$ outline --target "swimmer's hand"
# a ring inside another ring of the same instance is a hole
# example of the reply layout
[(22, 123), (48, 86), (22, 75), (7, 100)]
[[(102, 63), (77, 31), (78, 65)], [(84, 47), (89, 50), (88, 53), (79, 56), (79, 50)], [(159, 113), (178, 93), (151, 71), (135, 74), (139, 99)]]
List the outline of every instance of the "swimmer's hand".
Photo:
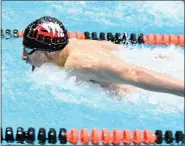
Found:
[(84, 61), (84, 56), (80, 56), (83, 54), (71, 54), (73, 55), (69, 56), (66, 62), (65, 67), (75, 69), (75, 75), (77, 75), (81, 76), (87, 80), (91, 80), (109, 83), (118, 84), (126, 84), (135, 86), (144, 89), (157, 92), (160, 92), (172, 94), (185, 97), (184, 96), (184, 81), (176, 78), (169, 75), (152, 71), (136, 65), (126, 63), (126, 62), (120, 60), (117, 56), (113, 56), (109, 57), (103, 56), (101, 58), (91, 59), (94, 57), (90, 56), (86, 56), (85, 60)]

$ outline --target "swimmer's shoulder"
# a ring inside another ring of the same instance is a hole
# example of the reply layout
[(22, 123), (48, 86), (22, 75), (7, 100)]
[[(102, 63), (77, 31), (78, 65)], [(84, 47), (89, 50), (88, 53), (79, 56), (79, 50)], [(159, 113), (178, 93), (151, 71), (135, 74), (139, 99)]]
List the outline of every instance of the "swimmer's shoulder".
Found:
[(81, 57), (79, 53), (75, 51), (72, 51), (68, 57), (64, 65), (65, 68), (70, 68), (68, 69), (73, 68), (71, 69), (77, 68), (81, 66), (81, 62), (80, 59)]
[(68, 46), (67, 44), (68, 48), (67, 46), (68, 50), (70, 49), (77, 48), (78, 48), (79, 42), (79, 40), (75, 38), (70, 38), (69, 41)]
[(78, 42), (78, 39), (76, 38), (70, 38), (69, 40), (69, 44), (70, 43)]
[(69, 41), (71, 44), (77, 44), (75, 43), (82, 44), (114, 44), (112, 42), (108, 41), (92, 40), (80, 40), (76, 38), (70, 38)]
[(86, 44), (90, 41), (86, 40), (80, 40), (76, 38), (70, 38), (69, 41), (70, 45), (75, 45), (76, 46), (84, 44)]

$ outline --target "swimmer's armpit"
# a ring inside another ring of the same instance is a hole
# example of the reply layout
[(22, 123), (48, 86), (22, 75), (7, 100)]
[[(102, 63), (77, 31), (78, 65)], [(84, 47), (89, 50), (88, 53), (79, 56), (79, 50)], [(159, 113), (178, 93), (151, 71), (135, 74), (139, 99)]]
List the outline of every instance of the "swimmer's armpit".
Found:
[(129, 85), (123, 85), (113, 84), (109, 86), (111, 87), (109, 88), (111, 88), (115, 91), (116, 95), (121, 96), (123, 96), (129, 93), (132, 93), (138, 90), (139, 90), (139, 88)]
[(103, 82), (93, 81), (95, 80), (90, 80), (91, 83), (97, 84), (101, 86), (103, 88), (111, 92), (112, 94), (112, 91), (115, 95), (123, 97), (122, 96), (128, 95), (126, 94), (131, 93), (132, 93), (140, 89), (138, 88), (130, 85), (126, 85), (112, 84)]

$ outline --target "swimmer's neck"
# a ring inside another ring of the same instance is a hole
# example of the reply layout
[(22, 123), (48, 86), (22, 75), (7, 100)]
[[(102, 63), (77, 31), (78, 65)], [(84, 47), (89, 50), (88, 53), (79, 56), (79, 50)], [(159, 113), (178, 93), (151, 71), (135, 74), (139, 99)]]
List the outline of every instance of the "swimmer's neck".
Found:
[(56, 55), (51, 59), (54, 60), (50, 63), (53, 63), (61, 67), (64, 67), (67, 60), (71, 53), (75, 51), (73, 50), (77, 49), (73, 47), (74, 45), (74, 43), (78, 43), (80, 42), (79, 40), (75, 38), (71, 38), (70, 40), (69, 38), (69, 42), (65, 47), (65, 48), (60, 51), (56, 52)]
[(70, 46), (69, 48), (70, 44), (70, 41), (65, 47), (65, 48), (60, 51), (56, 52), (56, 54), (57, 55), (53, 56), (52, 60), (54, 60), (51, 62), (61, 67), (64, 67), (65, 65), (65, 63), (70, 53)]

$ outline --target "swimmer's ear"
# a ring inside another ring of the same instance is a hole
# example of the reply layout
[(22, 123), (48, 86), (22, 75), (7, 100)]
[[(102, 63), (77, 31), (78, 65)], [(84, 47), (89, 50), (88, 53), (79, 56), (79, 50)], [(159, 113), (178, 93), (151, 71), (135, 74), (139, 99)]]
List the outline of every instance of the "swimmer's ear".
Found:
[(32, 72), (36, 69), (34, 68), (36, 67), (32, 66)]

